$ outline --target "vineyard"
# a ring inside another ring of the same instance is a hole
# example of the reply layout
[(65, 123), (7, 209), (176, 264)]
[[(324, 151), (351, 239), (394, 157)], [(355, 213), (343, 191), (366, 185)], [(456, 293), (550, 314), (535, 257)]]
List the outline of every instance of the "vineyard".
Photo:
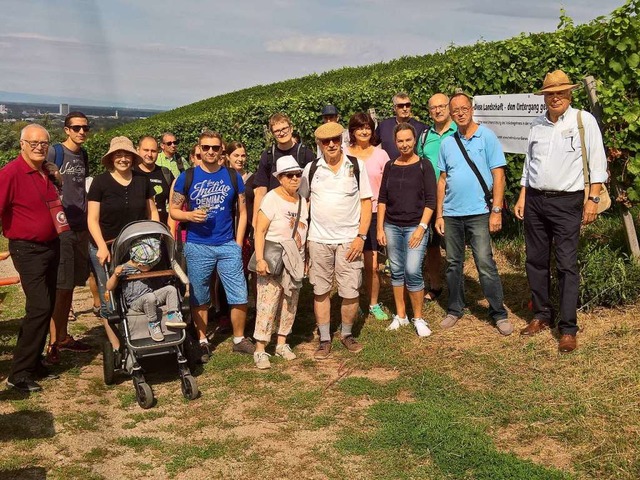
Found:
[[(99, 168), (99, 158), (107, 150), (110, 137), (125, 134), (135, 140), (146, 134), (158, 136), (165, 130), (174, 131), (181, 139), (184, 156), (204, 127), (220, 131), (227, 140), (240, 140), (248, 146), (249, 157), (254, 163), (269, 140), (265, 134), (267, 119), (274, 112), (283, 111), (289, 114), (303, 141), (312, 142), (314, 130), (320, 121), (319, 112), (325, 103), (334, 103), (345, 119), (355, 112), (375, 108), (379, 117), (391, 116), (391, 96), (398, 91), (406, 91), (412, 98), (415, 116), (428, 121), (427, 100), (435, 92), (453, 93), (458, 87), (470, 94), (493, 94), (533, 92), (539, 88), (544, 74), (558, 68), (565, 70), (574, 81), (592, 74), (598, 81), (598, 92), (603, 108), (604, 135), (609, 151), (612, 176), (621, 190), (619, 199), (628, 205), (640, 201), (640, 55), (640, 0), (630, 0), (609, 15), (578, 26), (562, 12), (556, 33), (521, 34), (505, 41), (487, 42), (482, 41), (470, 46), (449, 48), (442, 52), (416, 57), (403, 57), (390, 62), (355, 68), (345, 68), (325, 73), (237, 91), (208, 99), (103, 133), (95, 134), (87, 144), (94, 167)], [(514, 156), (510, 158), (508, 176), (511, 195), (517, 190), (523, 157)], [(574, 105), (586, 107), (586, 94), (578, 90)]]

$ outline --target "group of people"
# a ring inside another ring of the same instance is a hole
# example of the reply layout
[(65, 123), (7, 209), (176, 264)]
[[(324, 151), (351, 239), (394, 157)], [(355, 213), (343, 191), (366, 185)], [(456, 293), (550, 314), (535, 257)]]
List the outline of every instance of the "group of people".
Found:
[[(76, 111), (65, 118), (66, 141), (50, 149), (48, 131), (35, 123), (22, 129), (20, 156), (0, 171), (0, 210), (4, 232), (26, 296), (26, 315), (21, 327), (8, 384), (23, 391), (39, 390), (36, 379), (50, 374), (40, 360), (50, 324), (52, 347), (78, 342), (65, 332), (74, 286), (85, 284), (89, 263), (96, 278), (106, 331), (115, 350), (120, 341), (108, 324), (108, 296), (120, 273), (109, 279), (103, 265), (110, 260), (109, 244), (129, 222), (148, 218), (166, 223), (182, 244), (190, 288), (189, 303), (203, 363), (211, 354), (207, 331), (214, 278), (218, 278), (230, 308), (234, 352), (252, 354), (257, 368), (270, 368), (267, 345), (277, 333), (275, 354), (289, 361), (297, 357), (287, 341), (295, 319), (300, 289), (306, 276), (312, 286), (319, 341), (314, 357), (320, 361), (331, 354), (330, 297), (335, 286), (341, 301), (340, 343), (350, 352), (357, 353), (364, 347), (352, 334), (362, 293), (369, 303), (369, 313), (380, 321), (389, 320), (388, 331), (412, 324), (420, 338), (431, 335), (430, 323), (423, 316), (423, 302), (437, 300), (442, 293), (441, 248), (446, 252), (447, 313), (439, 326), (452, 329), (465, 313), (464, 274), (465, 245), (470, 246), (493, 324), (502, 336), (514, 332), (504, 304), (502, 286), (491, 248), (491, 234), (501, 230), (506, 160), (496, 134), (474, 121), (472, 98), (463, 93), (434, 95), (427, 101), (431, 126), (412, 118), (410, 96), (400, 92), (393, 97), (394, 116), (378, 123), (364, 111), (351, 116), (345, 130), (334, 105), (323, 108), (323, 122), (315, 131), (317, 153), (294, 138), (294, 127), (288, 116), (279, 112), (269, 117), (269, 129), (276, 142), (262, 153), (255, 175), (246, 171), (246, 149), (240, 142), (225, 142), (218, 132), (203, 130), (187, 161), (177, 156), (177, 136), (166, 132), (159, 143), (151, 135), (141, 138), (136, 149), (127, 137), (115, 137), (101, 161), (107, 171), (95, 177), (86, 194), (87, 157), (82, 147), (89, 129), (87, 117)], [(555, 245), (560, 291), (559, 351), (568, 353), (576, 348), (578, 275), (577, 249), (580, 226), (596, 219), (600, 188), (607, 179), (606, 160), (601, 135), (594, 117), (571, 107), (573, 85), (562, 70), (547, 74), (540, 92), (548, 109), (532, 125), (515, 216), (524, 220), (527, 251), (526, 269), (531, 289), (533, 319), (520, 334), (532, 335), (550, 327), (555, 319), (549, 293), (551, 245)], [(395, 311), (390, 319), (379, 300), (381, 283), (378, 256), (382, 250), (388, 256)], [(250, 271), (254, 273), (256, 294), (255, 343), (245, 336)], [(590, 177), (586, 202), (582, 158), (587, 157)]]

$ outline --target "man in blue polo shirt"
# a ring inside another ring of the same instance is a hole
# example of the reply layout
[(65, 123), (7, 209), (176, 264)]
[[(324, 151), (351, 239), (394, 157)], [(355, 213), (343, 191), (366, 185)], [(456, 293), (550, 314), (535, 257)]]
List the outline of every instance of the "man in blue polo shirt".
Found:
[[(241, 176), (231, 169), (222, 167), (219, 160), (222, 148), (222, 138), (218, 132), (205, 131), (200, 135), (199, 142), (202, 160), (201, 165), (194, 168), (192, 173), (184, 172), (176, 179), (170, 213), (173, 220), (187, 223), (187, 235), (184, 251), (191, 291), (191, 311), (199, 339), (202, 364), (209, 360), (211, 352), (207, 337), (208, 311), (210, 300), (210, 280), (216, 268), (231, 308), (231, 320), (233, 328), (233, 352), (253, 354), (256, 348), (244, 335), (247, 310), (247, 287), (243, 269), (241, 248), (247, 223), (245, 188)], [(188, 209), (184, 212), (181, 207), (186, 202)], [(232, 180), (231, 174), (236, 175), (236, 181)], [(237, 227), (234, 234), (234, 224), (237, 220)], [(234, 217), (234, 202), (237, 213)], [(187, 179), (189, 175), (191, 180), (189, 185)]]
[[(429, 114), (434, 123), (422, 132), (416, 145), (416, 152), (420, 158), (427, 158), (434, 168), (436, 179), (439, 179), (438, 158), (441, 141), (457, 131), (457, 125), (452, 121), (449, 111), (449, 97), (441, 93), (435, 93), (428, 101)], [(425, 301), (435, 301), (442, 293), (442, 282), (440, 276), (441, 255), (440, 251), (441, 239), (440, 235), (432, 235), (429, 239), (425, 258), (426, 262), (425, 278), (429, 279), (429, 289), (425, 295)], [(435, 215), (432, 215), (431, 227), (435, 229)]]
[[(489, 303), (489, 313), (499, 332), (504, 335), (509, 335), (514, 331), (503, 303), (503, 289), (492, 252), (490, 234), (501, 230), (501, 207), (503, 200), (505, 181), (504, 169), (506, 162), (501, 146), (495, 134), (488, 128), (473, 121), (473, 109), (470, 97), (459, 92), (451, 98), (449, 105), (451, 115), (458, 128), (458, 132), (442, 141), (439, 154), (438, 167), (440, 171), (436, 212), (436, 231), (445, 238), (447, 264), (446, 278), (449, 292), (447, 315), (440, 325), (444, 328), (452, 328), (463, 315), (464, 303), (463, 267), (464, 263), (465, 237), (469, 240), (483, 292)], [(492, 195), (491, 211), (478, 178), (465, 158), (465, 153), (476, 167)]]

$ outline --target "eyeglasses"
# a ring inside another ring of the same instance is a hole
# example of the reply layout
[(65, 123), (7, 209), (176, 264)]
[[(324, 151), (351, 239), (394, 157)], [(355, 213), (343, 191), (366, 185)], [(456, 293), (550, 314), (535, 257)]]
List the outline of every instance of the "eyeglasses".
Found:
[(440, 105), (435, 105), (431, 107), (429, 107), (429, 111), (445, 110), (448, 106), (448, 104), (444, 104)]
[(33, 141), (21, 140), (28, 144), (31, 149), (34, 150), (39, 147), (45, 148), (45, 149), (49, 147), (50, 143), (49, 141), (43, 141), (37, 142), (39, 141)]
[(279, 137), (287, 134), (289, 131), (291, 127), (292, 126), (288, 126), (277, 130), (274, 130), (272, 131), (273, 135)]
[(82, 130), (83, 132), (87, 132), (89, 131), (91, 127), (88, 125), (72, 125), (67, 127), (76, 133), (78, 133)]
[(286, 176), (289, 179), (297, 178), (301, 178), (302, 176), (302, 172), (297, 172), (295, 173), (286, 173), (282, 175)]
[(411, 102), (407, 102), (405, 103), (399, 103), (395, 104), (395, 107), (399, 109), (410, 108), (411, 108), (412, 105)]
[(463, 114), (468, 114), (471, 109), (471, 107), (461, 107), (451, 111), (451, 115), (455, 116)]
[(179, 141), (177, 140), (173, 141), (165, 142), (163, 143), (168, 146), (172, 146), (176, 145), (176, 147), (179, 143)]
[(210, 150), (212, 150), (212, 152), (218, 152), (221, 150), (222, 146), (223, 145), (208, 145), (202, 144), (201, 143), (200, 148), (203, 152), (207, 152)]
[(342, 138), (341, 134), (340, 136), (338, 136), (326, 139), (321, 139), (321, 141), (322, 145), (327, 146), (332, 142), (335, 144), (337, 144), (341, 143)]

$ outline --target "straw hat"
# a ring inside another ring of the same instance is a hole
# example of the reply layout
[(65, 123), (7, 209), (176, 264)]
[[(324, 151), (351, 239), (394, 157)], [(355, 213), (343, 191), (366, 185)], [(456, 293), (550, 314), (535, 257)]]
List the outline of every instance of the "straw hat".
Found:
[(315, 131), (315, 135), (316, 139), (320, 140), (332, 138), (342, 135), (344, 127), (338, 123), (334, 122), (329, 122), (318, 127)]
[(272, 175), (277, 178), (279, 175), (291, 172), (300, 172), (303, 170), (299, 165), (294, 157), (290, 155), (279, 157), (276, 163), (276, 170)]
[(561, 70), (556, 70), (549, 73), (545, 76), (543, 83), (543, 88), (539, 91), (534, 93), (537, 95), (541, 95), (545, 93), (556, 92), (568, 90), (572, 90), (579, 87), (578, 83), (573, 85), (566, 73)]
[(134, 155), (134, 164), (136, 159), (142, 162), (142, 159), (138, 153), (135, 149), (131, 140), (124, 136), (115, 137), (111, 140), (110, 147), (107, 153), (102, 157), (101, 161), (103, 165), (108, 166), (107, 162), (108, 162), (111, 155), (115, 152), (120, 150), (125, 151)]

